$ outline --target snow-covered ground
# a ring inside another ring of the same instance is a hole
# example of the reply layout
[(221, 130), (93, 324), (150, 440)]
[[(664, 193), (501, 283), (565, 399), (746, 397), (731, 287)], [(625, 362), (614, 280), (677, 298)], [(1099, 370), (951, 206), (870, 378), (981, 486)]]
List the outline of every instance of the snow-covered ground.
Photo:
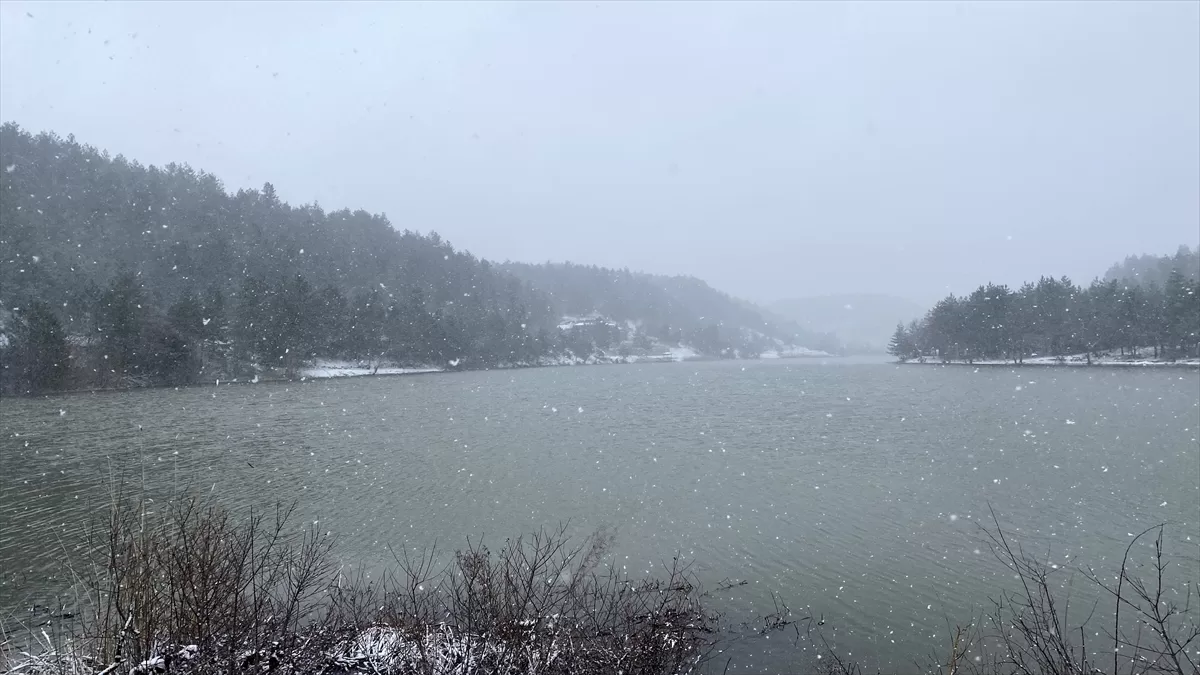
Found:
[[(310, 648), (310, 640), (315, 637), (324, 642), (325, 634), (313, 633), (291, 650), (247, 650), (238, 657), (245, 664), (253, 657), (266, 664), (271, 656), (280, 657), (300, 672), (337, 672), (352, 675), (400, 675), (419, 672), (470, 675), (527, 675), (547, 671), (562, 672), (558, 666), (600, 658), (612, 663), (645, 661), (644, 646), (634, 641), (621, 642), (602, 638), (582, 641), (565, 630), (560, 630), (551, 616), (546, 618), (543, 631), (535, 631), (533, 619), (522, 621), (529, 631), (512, 640), (464, 632), (444, 624), (432, 624), (422, 629), (401, 629), (374, 625), (332, 644)], [(120, 660), (103, 669), (93, 660), (57, 651), (48, 644), (45, 652), (12, 654), (9, 672), (48, 675), (71, 673), (78, 675), (104, 675), (114, 671)], [(168, 648), (122, 672), (148, 674), (172, 671), (191, 673), (210, 672), (215, 660), (196, 645), (187, 645), (180, 648)], [(676, 632), (667, 623), (661, 639), (674, 641)], [(690, 665), (673, 672), (687, 673), (695, 672)], [(189, 663), (195, 661), (205, 664), (198, 668)]]
[(765, 359), (793, 358), (814, 357), (827, 357), (831, 356), (829, 353), (797, 346), (785, 346), (778, 349), (764, 352), (758, 358)]
[(705, 356), (686, 344), (671, 347), (655, 344), (657, 349), (645, 354), (636, 354), (623, 357), (619, 356), (611, 357), (615, 362), (634, 363), (680, 362), (684, 361), (701, 359)]
[[(587, 365), (622, 363), (627, 362), (619, 356), (605, 355), (592, 355), (585, 358), (569, 354), (561, 354), (559, 355), (539, 357), (534, 365), (541, 366), (564, 366)], [(529, 364), (513, 364), (506, 367), (523, 367)]]
[(561, 331), (568, 331), (578, 327), (586, 327), (604, 325), (616, 328), (618, 325), (613, 321), (597, 313), (592, 313), (585, 316), (576, 316), (566, 315), (562, 317), (557, 327)]
[(307, 378), (327, 378), (372, 375), (396, 375), (441, 372), (440, 368), (429, 367), (415, 368), (406, 368), (390, 366), (381, 366), (376, 368), (367, 363), (346, 361), (318, 360), (313, 366), (300, 370), (300, 376)]
[(668, 348), (666, 352), (669, 355), (671, 360), (680, 361), (695, 359), (701, 356), (697, 351), (686, 345), (682, 345)]
[[(541, 357), (532, 363), (511, 363), (498, 366), (504, 368), (535, 366), (565, 366), (611, 364), (680, 362), (705, 359), (706, 355), (686, 343), (670, 345), (651, 339), (650, 346), (644, 349), (633, 349), (631, 343), (639, 326), (633, 322), (625, 322), (626, 341), (621, 350), (611, 349), (584, 357), (569, 353)], [(305, 378), (329, 378), (374, 375), (395, 375), (440, 372), (442, 368), (430, 367), (400, 367), (389, 365), (382, 365), (377, 368), (371, 363), (360, 361), (318, 360), (311, 365), (301, 370), (300, 375)], [(793, 345), (786, 345), (775, 339), (777, 347), (761, 354), (758, 358), (771, 359), (809, 357), (829, 357), (829, 353)], [(577, 327), (604, 324), (619, 328), (618, 324), (612, 322), (602, 316), (593, 314), (585, 317), (563, 316), (559, 329), (567, 330)]]
[[(1200, 367), (1200, 359), (1194, 358), (1173, 360), (1157, 359), (1143, 354), (1153, 354), (1153, 349), (1138, 350), (1143, 356), (1135, 356), (1107, 353), (1091, 356), (1090, 363), (1087, 354), (1074, 354), (1061, 357), (1041, 356), (1025, 358), (1019, 365), (1010, 360), (975, 360), (968, 365), (994, 366), (1003, 365), (1060, 366), (1084, 366), (1153, 367), (1188, 366)], [(930, 357), (923, 363), (927, 365), (957, 364), (969, 364), (964, 360), (952, 360), (944, 361)], [(911, 360), (907, 363), (919, 363)]]
[[(1192, 365), (1200, 365), (1200, 359), (1181, 359), (1173, 361), (1144, 356), (1137, 357), (1108, 354), (1093, 356), (1090, 365), (1134, 366)], [(1067, 365), (1072, 366), (1089, 365), (1086, 354), (1074, 354), (1061, 359), (1054, 357), (1036, 357), (1025, 359), (1023, 363), (1034, 365)], [(1144, 350), (1151, 355), (1153, 350)]]

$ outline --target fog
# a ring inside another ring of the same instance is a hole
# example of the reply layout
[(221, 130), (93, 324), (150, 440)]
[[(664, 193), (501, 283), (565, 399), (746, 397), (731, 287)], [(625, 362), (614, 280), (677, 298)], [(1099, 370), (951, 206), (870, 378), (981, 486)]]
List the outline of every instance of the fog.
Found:
[(50, 130), (146, 163), (184, 162), (219, 175), (230, 190), (272, 182), (286, 201), (386, 212), (397, 228), (434, 231), (483, 258), (528, 261), (562, 260), (699, 276), (719, 288), (761, 302), (808, 294), (887, 292), (925, 303), (988, 281), (1013, 284), (1048, 273), (1086, 281), (1129, 253), (1166, 252), (1200, 240), (1200, 5), (1193, 3), (549, 4), (7, 3), (0, 5), (0, 116), (35, 131)]

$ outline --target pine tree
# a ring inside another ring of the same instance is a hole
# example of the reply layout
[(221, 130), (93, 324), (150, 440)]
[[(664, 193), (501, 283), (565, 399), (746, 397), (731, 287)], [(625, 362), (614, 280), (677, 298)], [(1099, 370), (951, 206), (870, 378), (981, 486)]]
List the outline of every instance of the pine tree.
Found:
[(226, 315), (225, 300), (224, 294), (220, 288), (214, 285), (210, 288), (203, 298), (201, 310), (202, 337), (207, 340), (222, 342), (228, 339), (228, 319)]
[(178, 332), (186, 337), (199, 340), (204, 337), (207, 327), (204, 322), (203, 309), (199, 300), (193, 293), (184, 293), (171, 307), (168, 311), (168, 316), (171, 326)]
[(301, 274), (279, 285), (275, 293), (277, 304), (274, 324), (269, 332), (268, 342), (271, 346), (269, 353), (273, 358), (273, 363), (279, 360), (289, 371), (294, 369), (299, 361), (310, 356), (315, 330), (315, 322), (311, 321), (313, 310), (313, 293), (311, 285)]
[(33, 301), (19, 316), (15, 326), (14, 345), (18, 368), (18, 387), (26, 393), (35, 394), (61, 389), (65, 385), (70, 356), (64, 331), (60, 322), (48, 305), (40, 301)]
[(1195, 339), (1192, 328), (1193, 320), (1193, 289), (1179, 269), (1175, 268), (1170, 272), (1164, 292), (1163, 309), (1163, 331), (1168, 357), (1177, 358), (1188, 353)]
[(127, 271), (118, 274), (100, 298), (96, 312), (98, 328), (107, 368), (111, 374), (118, 376), (140, 374), (140, 358), (146, 354), (141, 339), (146, 314), (144, 293), (136, 275)]
[(139, 371), (154, 384), (176, 386), (191, 384), (195, 382), (201, 367), (199, 337), (182, 333), (172, 322), (161, 317), (151, 317), (144, 325), (142, 335), (142, 346), (143, 352), (139, 357)]
[(1147, 312), (1145, 293), (1139, 285), (1131, 285), (1122, 289), (1120, 300), (1120, 309), (1118, 315), (1118, 330), (1123, 351), (1127, 350), (1130, 355), (1137, 356), (1139, 347), (1146, 345), (1144, 318)]
[(263, 278), (258, 276), (247, 276), (237, 293), (236, 318), (234, 330), (236, 351), (242, 358), (259, 362), (265, 358), (264, 343), (270, 327), (274, 320), (274, 305), (271, 288)]
[(888, 350), (889, 354), (896, 357), (902, 362), (907, 361), (913, 354), (911, 337), (902, 322), (897, 324), (896, 329), (889, 343)]

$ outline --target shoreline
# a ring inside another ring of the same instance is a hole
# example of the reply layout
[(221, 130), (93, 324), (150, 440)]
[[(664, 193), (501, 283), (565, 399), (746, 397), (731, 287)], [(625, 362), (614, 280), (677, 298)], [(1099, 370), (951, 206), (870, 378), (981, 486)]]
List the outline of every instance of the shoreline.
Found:
[[(606, 360), (594, 359), (573, 361), (565, 360), (527, 364), (507, 364), (484, 368), (460, 368), (416, 367), (412, 368), (380, 367), (376, 373), (367, 368), (350, 367), (340, 368), (313, 366), (299, 370), (295, 377), (268, 375), (258, 375), (250, 379), (241, 378), (208, 380), (179, 385), (159, 385), (116, 387), (99, 387), (58, 390), (31, 395), (16, 395), (0, 396), (0, 399), (21, 399), (94, 394), (123, 393), (142, 390), (175, 389), (263, 384), (300, 383), (311, 381), (337, 380), (363, 378), (412, 376), (496, 370), (509, 370), (585, 366), (612, 366), (646, 364), (690, 363), (729, 360), (742, 361), (806, 360), (844, 357), (820, 353), (762, 356), (752, 359), (726, 359), (698, 356), (683, 358), (671, 358), (667, 355), (655, 355), (647, 357), (612, 357)], [(315, 370), (324, 374), (306, 374)]]
[(891, 361), (895, 365), (946, 366), (997, 367), (1075, 368), (1167, 368), (1200, 369), (1200, 360), (1192, 359), (1173, 361), (1144, 360), (1128, 361), (1117, 361), (1095, 360), (1091, 363), (1084, 361), (1049, 361), (1039, 360), (1018, 362), (989, 360), (977, 362), (929, 360), (923, 362), (915, 360), (901, 361)]

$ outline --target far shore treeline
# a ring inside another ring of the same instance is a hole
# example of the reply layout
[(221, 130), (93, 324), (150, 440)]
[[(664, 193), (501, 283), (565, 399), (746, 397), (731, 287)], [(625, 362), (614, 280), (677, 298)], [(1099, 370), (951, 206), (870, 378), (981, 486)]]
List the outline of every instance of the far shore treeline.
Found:
[[(590, 309), (607, 314), (611, 326), (628, 327), (628, 342), (665, 348), (684, 343), (699, 354), (718, 358), (749, 357), (786, 345), (822, 346), (831, 337), (815, 335), (717, 291), (698, 279), (659, 276), (577, 265), (500, 266), (454, 248), (437, 234), (395, 229), (385, 215), (346, 209), (327, 211), (316, 203), (295, 207), (281, 200), (271, 184), (229, 193), (217, 177), (184, 165), (148, 166), (51, 133), (32, 134), (9, 122), (0, 131), (0, 394), (31, 394), (60, 390), (175, 385), (271, 375), (285, 377), (315, 358), (458, 369), (589, 359), (602, 349), (617, 350), (612, 336), (559, 330), (562, 314)], [(555, 296), (555, 289), (602, 289), (585, 299)]]
[(1084, 288), (1065, 278), (1043, 277), (1014, 291), (1003, 285), (985, 284), (963, 298), (950, 295), (935, 305), (922, 320), (898, 325), (889, 346), (889, 353), (903, 361), (930, 358), (950, 361), (1009, 360), (1020, 364), (1025, 358), (1109, 353), (1169, 360), (1200, 357), (1200, 253), (1183, 246), (1175, 255), (1130, 257)]

